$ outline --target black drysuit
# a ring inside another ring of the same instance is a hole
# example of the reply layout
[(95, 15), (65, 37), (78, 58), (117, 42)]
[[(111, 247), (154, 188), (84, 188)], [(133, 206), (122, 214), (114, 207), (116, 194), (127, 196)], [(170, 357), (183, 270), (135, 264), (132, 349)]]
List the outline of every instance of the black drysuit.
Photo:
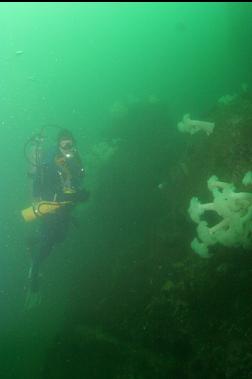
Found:
[[(38, 221), (39, 225), (38, 235), (36, 239), (36, 250), (33, 254), (30, 272), (30, 285), (32, 293), (38, 291), (39, 287), (38, 278), (40, 265), (51, 252), (54, 246), (59, 242), (63, 242), (66, 237), (71, 217), (71, 211), (75, 203), (79, 201), (85, 201), (88, 196), (88, 192), (81, 188), (82, 179), (84, 175), (84, 170), (77, 152), (74, 157), (67, 160), (56, 148), (48, 152), (41, 160), (40, 164), (33, 179), (33, 193), (35, 198), (43, 199), (41, 201), (72, 201), (72, 205), (63, 206), (54, 213), (50, 213), (41, 217)], [(64, 170), (70, 174), (70, 178), (72, 193), (66, 193), (64, 186)], [(63, 165), (56, 163), (62, 161)]]

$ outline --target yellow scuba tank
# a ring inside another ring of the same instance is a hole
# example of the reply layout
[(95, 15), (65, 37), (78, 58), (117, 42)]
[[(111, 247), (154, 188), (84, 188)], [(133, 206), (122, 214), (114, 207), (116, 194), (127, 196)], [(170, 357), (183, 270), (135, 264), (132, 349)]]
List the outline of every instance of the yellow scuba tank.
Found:
[(49, 213), (53, 213), (64, 206), (71, 204), (71, 202), (70, 201), (60, 202), (53, 202), (41, 201), (21, 211), (22, 216), (26, 222), (30, 222), (36, 220), (36, 219), (45, 215)]

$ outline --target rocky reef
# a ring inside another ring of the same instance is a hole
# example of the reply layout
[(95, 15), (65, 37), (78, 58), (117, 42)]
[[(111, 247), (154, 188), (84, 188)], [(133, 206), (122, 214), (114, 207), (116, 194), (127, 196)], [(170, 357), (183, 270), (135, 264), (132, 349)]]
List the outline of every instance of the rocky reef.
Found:
[[(209, 195), (206, 185), (208, 178), (213, 175), (228, 183), (233, 183), (242, 191), (242, 178), (252, 167), (252, 95), (247, 91), (229, 100), (218, 102), (208, 113), (200, 116), (215, 123), (214, 131), (209, 135), (203, 134), (187, 135), (178, 133), (165, 104), (158, 102), (137, 104), (111, 123), (105, 134), (108, 140), (119, 139), (120, 143), (109, 163), (100, 171), (89, 216), (83, 223), (83, 235), (80, 241), (80, 254), (88, 248), (89, 260), (77, 269), (68, 296), (65, 325), (58, 335), (48, 352), (43, 371), (44, 378), (61, 378), (158, 379), (168, 378), (195, 379), (246, 379), (252, 376), (251, 320), (252, 314), (252, 252), (245, 249), (216, 245), (212, 247), (213, 257), (209, 260), (204, 260), (192, 251), (190, 244), (195, 235), (195, 227), (188, 213), (190, 199), (195, 195), (208, 203)], [(207, 222), (216, 224), (216, 215), (210, 215)]]

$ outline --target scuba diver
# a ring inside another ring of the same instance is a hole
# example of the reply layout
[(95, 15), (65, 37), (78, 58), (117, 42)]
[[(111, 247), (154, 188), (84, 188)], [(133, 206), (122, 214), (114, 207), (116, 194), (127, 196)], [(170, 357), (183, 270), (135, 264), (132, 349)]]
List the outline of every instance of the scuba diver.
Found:
[(28, 276), (29, 282), (28, 294), (26, 301), (26, 308), (30, 308), (40, 303), (39, 286), (39, 272), (42, 262), (48, 257), (55, 245), (65, 240), (71, 219), (71, 212), (76, 204), (87, 200), (89, 196), (89, 192), (82, 187), (82, 182), (84, 175), (84, 170), (74, 137), (70, 131), (66, 129), (61, 129), (58, 135), (56, 146), (48, 149), (43, 149), (44, 137), (42, 132), (30, 141), (29, 150), (29, 156), (27, 156), (28, 149), (26, 149), (26, 156), (31, 168), (28, 173), (32, 180), (33, 186), (32, 190), (33, 194), (33, 206), (27, 209), (22, 212), (23, 216), (26, 221), (30, 221), (39, 218), (38, 236), (34, 239), (32, 249), (32, 261)]

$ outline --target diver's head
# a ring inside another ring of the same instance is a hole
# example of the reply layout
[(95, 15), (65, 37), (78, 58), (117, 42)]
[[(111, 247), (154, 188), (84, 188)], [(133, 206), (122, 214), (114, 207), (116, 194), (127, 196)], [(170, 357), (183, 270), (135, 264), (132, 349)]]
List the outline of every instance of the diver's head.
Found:
[(73, 158), (77, 150), (76, 149), (76, 145), (75, 140), (72, 134), (69, 130), (65, 129), (64, 129), (62, 130), (61, 130), (58, 136), (58, 146), (60, 151), (64, 156), (66, 158)]

